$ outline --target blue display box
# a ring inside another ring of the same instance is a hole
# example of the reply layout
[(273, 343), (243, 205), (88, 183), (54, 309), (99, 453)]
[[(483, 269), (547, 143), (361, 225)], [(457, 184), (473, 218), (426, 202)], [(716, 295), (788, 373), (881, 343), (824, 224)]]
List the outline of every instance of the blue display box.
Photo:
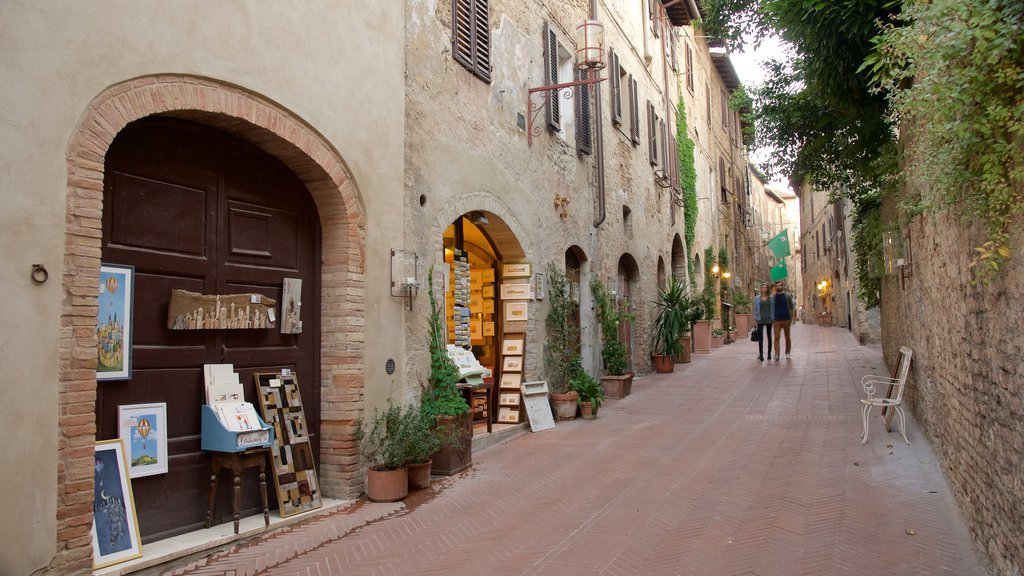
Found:
[(227, 429), (221, 422), (212, 408), (204, 403), (201, 407), (201, 446), (203, 450), (223, 452), (242, 452), (253, 448), (270, 447), (274, 445), (275, 434), (273, 428), (265, 423), (257, 413), (261, 429), (237, 432)]

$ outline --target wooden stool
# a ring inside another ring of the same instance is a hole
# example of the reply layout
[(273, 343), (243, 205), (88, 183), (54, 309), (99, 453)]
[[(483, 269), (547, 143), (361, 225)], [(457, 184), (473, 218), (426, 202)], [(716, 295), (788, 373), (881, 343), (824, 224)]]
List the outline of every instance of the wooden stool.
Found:
[(226, 468), (233, 472), (234, 484), (233, 507), (234, 533), (239, 534), (241, 490), (241, 474), (244, 469), (256, 467), (259, 471), (259, 478), (265, 526), (269, 526), (269, 512), (266, 487), (266, 458), (269, 454), (269, 448), (263, 447), (235, 453), (223, 452), (212, 452), (211, 466), (212, 472), (207, 514), (205, 527), (210, 528), (212, 524), (219, 473)]

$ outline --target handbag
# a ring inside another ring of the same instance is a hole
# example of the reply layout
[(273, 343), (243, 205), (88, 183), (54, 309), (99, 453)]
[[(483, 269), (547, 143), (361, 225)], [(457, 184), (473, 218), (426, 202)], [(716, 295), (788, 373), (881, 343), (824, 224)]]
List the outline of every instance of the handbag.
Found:
[(758, 326), (752, 329), (750, 337), (752, 341), (757, 342), (761, 342), (761, 331)]

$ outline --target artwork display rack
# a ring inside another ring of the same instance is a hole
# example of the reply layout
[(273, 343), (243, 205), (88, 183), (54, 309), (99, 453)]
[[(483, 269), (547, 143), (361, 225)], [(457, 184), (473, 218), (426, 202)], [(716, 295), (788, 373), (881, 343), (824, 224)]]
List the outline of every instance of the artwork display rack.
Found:
[(501, 299), (502, 313), (502, 340), (500, 352), (500, 376), (498, 388), (498, 407), (497, 422), (502, 423), (518, 423), (522, 421), (524, 413), (521, 386), (523, 381), (528, 313), (528, 300), (530, 296), (530, 264), (526, 262), (504, 263), (502, 267)]

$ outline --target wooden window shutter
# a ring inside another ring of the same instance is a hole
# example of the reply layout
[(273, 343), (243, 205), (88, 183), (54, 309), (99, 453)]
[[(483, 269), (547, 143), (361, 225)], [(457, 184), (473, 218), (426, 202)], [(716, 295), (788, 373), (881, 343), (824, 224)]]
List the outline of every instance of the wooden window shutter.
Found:
[(489, 0), (474, 0), (474, 24), (475, 56), (474, 69), (479, 77), (489, 82), (490, 80), (490, 53), (489, 30), (489, 11), (488, 4)]
[[(545, 47), (544, 56), (545, 60), (545, 85), (553, 85), (558, 83), (558, 43), (554, 30), (546, 22), (544, 27)], [(549, 128), (555, 131), (560, 131), (560, 95), (558, 90), (548, 91), (548, 104), (546, 112), (546, 121)]]
[(658, 123), (654, 106), (650, 101), (647, 101), (648, 131), (650, 164), (654, 166), (658, 165), (657, 131)]
[[(589, 155), (592, 153), (591, 122), (589, 85), (584, 84), (578, 86), (576, 102), (576, 143), (578, 153)], [(589, 72), (577, 70), (577, 80), (588, 80)]]
[(622, 122), (622, 105), (619, 55), (609, 48), (610, 71), (610, 75), (612, 98), (612, 120), (614, 124), (620, 125)]
[(658, 20), (659, 15), (658, 4), (660, 0), (649, 0), (649, 13), (652, 32), (655, 38), (659, 38), (660, 36), (659, 32), (660, 24)]
[(637, 81), (630, 74), (629, 78), (630, 98), (631, 120), (630, 132), (631, 140), (634, 145), (638, 145), (640, 140), (639, 119), (639, 107)]
[(670, 164), (670, 168), (669, 172), (671, 176), (672, 187), (676, 192), (680, 191), (681, 184), (679, 174), (679, 151), (678, 144), (674, 136), (669, 135), (669, 148), (666, 155), (667, 160)]
[(465, 67), (475, 75), (490, 83), (489, 18), (488, 0), (453, 0), (452, 5), (453, 16), (452, 21), (453, 29), (452, 33), (453, 53), (454, 59)]
[(678, 71), (677, 43), (677, 35), (669, 31), (670, 47), (670, 53), (671, 69), (674, 71)]
[(685, 59), (686, 81), (687, 87), (692, 94), (694, 91), (693, 63), (692, 50), (689, 43), (685, 43)]
[(668, 161), (669, 156), (667, 147), (666, 146), (666, 138), (667, 134), (666, 129), (666, 123), (662, 120), (659, 125), (659, 140), (658, 144), (662, 154), (662, 162), (663, 168), (666, 168), (666, 173), (668, 173), (670, 169)]

